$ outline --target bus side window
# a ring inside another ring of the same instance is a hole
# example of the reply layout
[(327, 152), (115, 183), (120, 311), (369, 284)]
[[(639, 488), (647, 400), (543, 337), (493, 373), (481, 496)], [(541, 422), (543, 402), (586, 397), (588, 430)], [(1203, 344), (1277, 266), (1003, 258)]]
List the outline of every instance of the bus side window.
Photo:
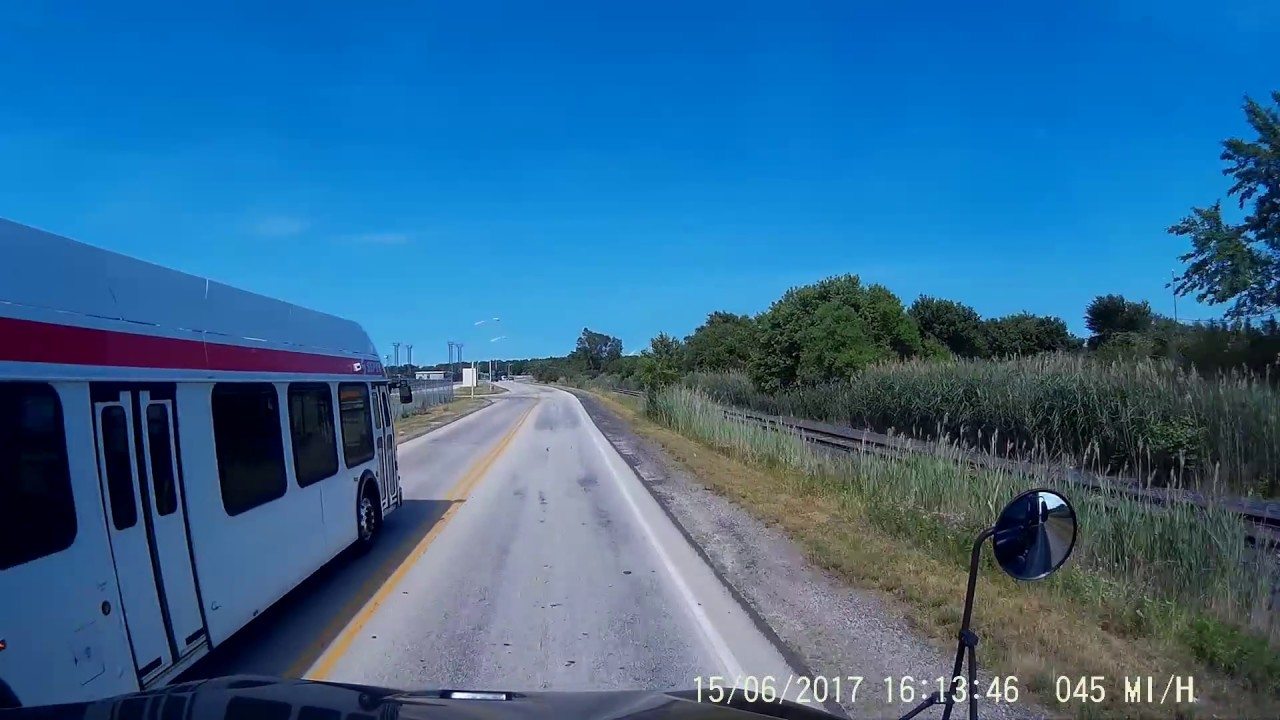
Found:
[(381, 394), (378, 388), (375, 385), (372, 397), (373, 401), (373, 409), (372, 413), (373, 419), (373, 425), (375, 429), (380, 429), (382, 424), (381, 419), (382, 412), (381, 409), (382, 404), (381, 399)]
[(284, 496), (287, 488), (287, 476), (284, 460), (278, 396), (275, 386), (269, 383), (224, 383), (214, 384), (211, 398), (215, 447), (223, 504), (228, 515), (237, 515)]
[(304, 487), (332, 476), (338, 472), (338, 466), (331, 387), (325, 383), (290, 383), (288, 390), (291, 434), (292, 438), (295, 474), (299, 487)]
[(369, 386), (365, 383), (339, 383), (339, 406), (341, 418), (344, 458), (348, 469), (373, 459), (375, 452), (369, 407)]
[(44, 383), (0, 382), (0, 571), (64, 550), (73, 543), (77, 529), (60, 399), (51, 386)]

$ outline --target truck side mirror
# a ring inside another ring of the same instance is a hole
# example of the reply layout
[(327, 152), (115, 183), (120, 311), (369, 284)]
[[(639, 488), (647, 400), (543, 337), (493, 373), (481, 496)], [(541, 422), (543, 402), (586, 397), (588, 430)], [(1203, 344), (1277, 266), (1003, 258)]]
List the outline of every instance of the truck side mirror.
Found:
[(400, 403), (405, 404), (411, 403), (413, 400), (412, 389), (408, 381), (401, 381), (398, 386), (399, 396)]
[(999, 566), (1013, 578), (1026, 581), (1039, 580), (1055, 572), (1064, 564), (1074, 548), (1077, 532), (1077, 521), (1074, 509), (1064, 496), (1051, 490), (1032, 490), (1018, 496), (1003, 510), (994, 527), (994, 553)]

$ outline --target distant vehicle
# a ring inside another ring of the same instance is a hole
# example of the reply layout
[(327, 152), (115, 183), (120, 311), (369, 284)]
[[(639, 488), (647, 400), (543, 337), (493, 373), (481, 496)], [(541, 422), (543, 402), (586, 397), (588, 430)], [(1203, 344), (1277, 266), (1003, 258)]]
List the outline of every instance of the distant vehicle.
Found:
[(291, 305), (0, 220), (0, 416), (0, 685), (25, 705), (92, 699), (159, 687), (231, 635), (345, 548), (372, 544), (385, 518), (402, 503), (387, 377), (369, 336), (354, 322)]

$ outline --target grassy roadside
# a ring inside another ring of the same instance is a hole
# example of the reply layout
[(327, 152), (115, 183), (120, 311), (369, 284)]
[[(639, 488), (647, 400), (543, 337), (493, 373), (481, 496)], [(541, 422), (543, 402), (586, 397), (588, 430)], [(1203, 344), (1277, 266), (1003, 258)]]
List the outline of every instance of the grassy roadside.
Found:
[(1280, 394), (1266, 377), (1235, 373), (1206, 377), (1166, 361), (1109, 362), (1078, 355), (1051, 354), (1013, 360), (905, 361), (874, 365), (841, 382), (815, 387), (797, 387), (775, 394), (759, 393), (749, 376), (741, 373), (695, 373), (685, 378), (685, 384), (697, 387), (718, 401), (761, 411), (928, 439), (945, 437), (961, 445), (1033, 460), (1067, 458), (1091, 470), (1179, 484), (1215, 494), (1280, 497)]
[[(978, 587), (974, 628), (982, 635), (981, 660), (993, 673), (1017, 675), (1024, 690), (1056, 715), (1085, 717), (1278, 716), (1275, 655), (1265, 644), (1201, 615), (1190, 621), (1170, 602), (1121, 594), (1112, 579), (1076, 568), (1097, 549), (1084, 547), (1070, 568), (1048, 582), (1026, 586), (1007, 579), (988, 562)], [(804, 548), (813, 562), (860, 586), (882, 590), (902, 605), (921, 633), (949, 646), (958, 626), (973, 513), (993, 517), (1008, 488), (991, 486), (985, 507), (945, 507), (894, 514), (866, 502), (848, 487), (857, 481), (804, 454), (807, 450), (762, 437), (746, 443), (708, 433), (698, 442), (653, 421), (642, 412), (643, 400), (608, 393), (601, 400), (641, 435), (654, 440), (701, 481), (769, 523), (781, 527)], [(1154, 675), (1162, 685), (1171, 674), (1193, 675), (1197, 706), (1126, 704), (1122, 701), (1125, 677)], [(1062, 704), (1055, 697), (1059, 677), (1077, 678), (1101, 675), (1107, 698), (1098, 706), (1074, 698)], [(921, 477), (942, 472), (926, 463), (897, 463), (895, 488), (908, 493)], [(1105, 531), (1085, 526), (1085, 542)], [(1206, 573), (1204, 590), (1223, 579)]]
[(431, 407), (422, 413), (399, 419), (395, 422), (397, 442), (402, 443), (416, 438), (442, 426), (448, 424), (488, 405), (490, 401), (482, 398), (455, 397), (452, 401)]
[(493, 383), (481, 382), (474, 388), (474, 394), (470, 388), (455, 388), (455, 397), (470, 397), (473, 393), (476, 397), (488, 395), (495, 395), (508, 392), (507, 389)]

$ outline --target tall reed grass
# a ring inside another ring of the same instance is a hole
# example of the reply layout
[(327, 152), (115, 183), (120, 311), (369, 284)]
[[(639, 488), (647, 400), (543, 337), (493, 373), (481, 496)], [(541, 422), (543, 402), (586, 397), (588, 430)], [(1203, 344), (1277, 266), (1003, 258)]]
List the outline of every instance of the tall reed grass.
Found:
[[(1272, 646), (1280, 637), (1272, 605), (1273, 593), (1280, 579), (1275, 557), (1249, 545), (1246, 524), (1230, 512), (1182, 503), (1159, 507), (1138, 503), (1108, 492), (1087, 493), (1071, 487), (1060, 487), (1078, 509), (1080, 539), (1068, 569), (1045, 584), (1048, 590), (1079, 602), (1122, 631), (1175, 638), (1211, 665), (1246, 678), (1262, 689), (1280, 690), (1280, 658)], [(834, 494), (885, 533), (927, 548), (951, 554), (963, 564), (974, 535), (992, 522), (1003, 505), (1017, 493), (1034, 486), (1054, 487), (1058, 481), (999, 470), (975, 470), (953, 460), (955, 447), (938, 442), (936, 456), (916, 456), (899, 460), (864, 453), (836, 454), (808, 444), (797, 435), (724, 419), (723, 407), (701, 390), (675, 386), (650, 396), (646, 413), (675, 431), (728, 452), (747, 461), (791, 469), (815, 490)], [(779, 492), (796, 492), (804, 488), (779, 487)]]
[(1209, 379), (1162, 361), (1108, 362), (1074, 355), (1047, 355), (1010, 361), (959, 360), (947, 363), (921, 360), (871, 366), (845, 382), (766, 395), (756, 391), (746, 376), (739, 374), (690, 374), (685, 385), (699, 388), (718, 401), (757, 410), (930, 439), (944, 438), (970, 448), (993, 449), (1002, 454), (1034, 459), (1067, 459), (1099, 472), (1124, 474), (1162, 483), (1178, 482), (1204, 490), (1273, 497), (1280, 495), (1280, 395), (1262, 378), (1241, 374), (1222, 374)]

